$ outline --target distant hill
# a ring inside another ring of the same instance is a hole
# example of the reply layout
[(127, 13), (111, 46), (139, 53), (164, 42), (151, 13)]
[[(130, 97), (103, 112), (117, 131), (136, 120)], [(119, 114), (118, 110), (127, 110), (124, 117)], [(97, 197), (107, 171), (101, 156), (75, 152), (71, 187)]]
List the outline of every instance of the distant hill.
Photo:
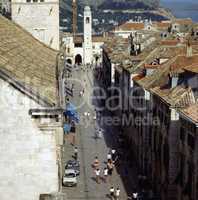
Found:
[[(99, 33), (105, 30), (109, 30), (117, 24), (123, 23), (129, 20), (152, 19), (150, 20), (156, 21), (165, 20), (165, 17), (159, 14), (155, 14), (150, 12), (152, 10), (158, 10), (159, 6), (159, 0), (77, 0), (78, 10), (78, 32), (82, 32), (83, 28), (83, 10), (86, 5), (90, 5), (92, 8), (92, 17), (98, 22), (93, 24), (93, 28), (95, 32)], [(60, 25), (62, 30), (67, 31), (71, 31), (72, 19), (72, 0), (60, 0)], [(136, 14), (135, 10), (140, 10), (144, 12)], [(112, 10), (109, 12), (103, 11), (105, 10)], [(126, 10), (125, 14), (123, 14), (123, 10)]]
[[(145, 9), (157, 9), (159, 6), (160, 0), (77, 0), (78, 4), (78, 6), (83, 7), (86, 5), (89, 5), (96, 8), (107, 9)], [(63, 8), (68, 7), (66, 8), (71, 10), (71, 4), (72, 0), (60, 0), (60, 6)]]

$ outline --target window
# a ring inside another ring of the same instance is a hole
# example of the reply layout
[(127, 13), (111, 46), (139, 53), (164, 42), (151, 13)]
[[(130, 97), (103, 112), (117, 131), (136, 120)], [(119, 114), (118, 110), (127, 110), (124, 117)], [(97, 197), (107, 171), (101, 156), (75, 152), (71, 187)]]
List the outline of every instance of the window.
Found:
[(44, 2), (44, 0), (40, 0), (40, 2)]
[(33, 0), (33, 2), (38, 2), (38, 0)]
[(30, 3), (32, 1), (30, 0), (26, 0), (27, 3)]
[(88, 17), (86, 17), (86, 24), (90, 23), (90, 18)]

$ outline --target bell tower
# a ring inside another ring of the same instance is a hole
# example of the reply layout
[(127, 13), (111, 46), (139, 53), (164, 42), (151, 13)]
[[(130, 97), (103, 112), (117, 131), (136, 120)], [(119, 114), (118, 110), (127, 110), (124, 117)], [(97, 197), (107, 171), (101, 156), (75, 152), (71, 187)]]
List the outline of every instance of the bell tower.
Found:
[(92, 62), (93, 55), (92, 48), (92, 17), (91, 10), (89, 6), (86, 6), (84, 9), (84, 39), (83, 50), (84, 56), (83, 54), (84, 60), (84, 64), (91, 64)]

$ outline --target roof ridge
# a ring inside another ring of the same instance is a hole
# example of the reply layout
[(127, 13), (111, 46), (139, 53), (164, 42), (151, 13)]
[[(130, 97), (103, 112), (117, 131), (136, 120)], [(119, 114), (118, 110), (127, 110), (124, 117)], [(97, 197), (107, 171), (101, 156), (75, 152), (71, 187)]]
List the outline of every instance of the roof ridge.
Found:
[(10, 20), (6, 18), (2, 15), (0, 13), (0, 21), (2, 19), (3, 20), (10, 24), (14, 25), (16, 29), (17, 29), (24, 32), (33, 38), (34, 40), (42, 45), (47, 48), (53, 51), (58, 53), (58, 51), (50, 47), (44, 43), (40, 41), (36, 38), (29, 32), (21, 26), (12, 20)]

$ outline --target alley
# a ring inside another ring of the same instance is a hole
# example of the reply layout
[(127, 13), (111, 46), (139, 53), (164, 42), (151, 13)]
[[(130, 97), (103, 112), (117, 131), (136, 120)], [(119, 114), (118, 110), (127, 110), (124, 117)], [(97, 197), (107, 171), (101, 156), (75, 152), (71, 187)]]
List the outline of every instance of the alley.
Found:
[[(80, 122), (77, 126), (76, 135), (76, 145), (79, 150), (79, 157), (81, 168), (81, 172), (78, 178), (78, 183), (77, 187), (69, 188), (63, 187), (63, 192), (67, 194), (67, 199), (108, 199), (109, 190), (112, 185), (115, 188), (119, 187), (121, 191), (120, 199), (127, 199), (127, 190), (126, 186), (131, 186), (131, 191), (134, 180), (129, 180), (130, 178), (124, 171), (125, 169), (118, 170), (115, 168), (114, 172), (112, 177), (108, 177), (107, 183), (103, 183), (97, 184), (95, 180), (95, 175), (92, 166), (95, 156), (98, 156), (100, 163), (100, 167), (101, 173), (106, 165), (106, 160), (107, 154), (111, 148), (115, 148), (115, 142), (116, 130), (114, 127), (104, 126), (104, 124), (101, 124), (99, 120), (95, 121), (93, 118), (95, 111), (95, 107), (100, 101), (96, 98), (90, 98), (93, 94), (93, 89), (96, 85), (93, 75), (92, 70), (89, 69), (88, 71), (74, 71), (72, 77), (73, 80), (80, 80), (82, 84), (75, 84), (73, 98), (70, 98), (70, 101), (78, 107), (79, 106), (78, 110), (80, 117)], [(70, 141), (66, 141), (64, 149), (64, 161), (71, 159), (74, 152), (74, 146), (70, 145)], [(95, 139), (95, 129), (99, 126), (104, 130), (103, 135), (101, 139)], [(83, 83), (85, 86), (85, 93), (84, 97), (79, 97), (79, 93), (82, 87)], [(88, 118), (84, 116), (84, 112), (88, 112), (92, 115)], [(101, 117), (107, 115), (105, 111)], [(84, 102), (82, 106), (82, 102)]]

